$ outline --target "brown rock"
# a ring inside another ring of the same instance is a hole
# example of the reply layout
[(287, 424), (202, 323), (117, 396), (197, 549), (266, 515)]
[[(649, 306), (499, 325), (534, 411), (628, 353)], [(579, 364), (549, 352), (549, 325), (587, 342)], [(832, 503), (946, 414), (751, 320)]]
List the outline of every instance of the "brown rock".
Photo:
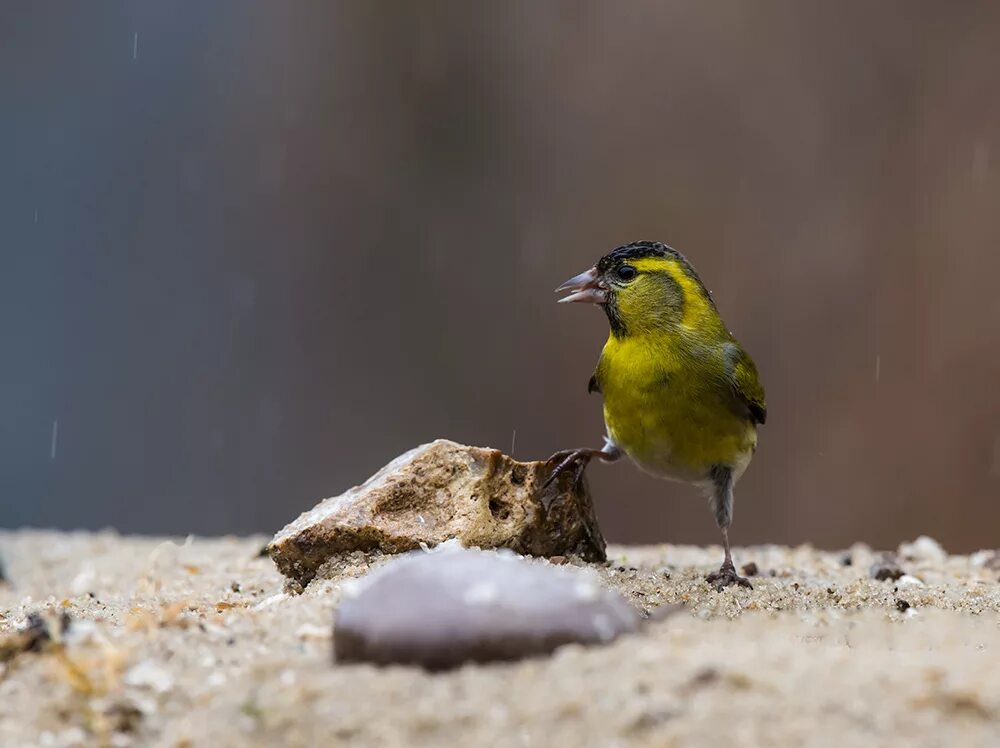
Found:
[(39, 652), (43, 651), (55, 642), (60, 640), (70, 626), (70, 618), (67, 612), (63, 611), (57, 615), (51, 612), (44, 614), (37, 612), (33, 612), (28, 615), (23, 625), (12, 632), (0, 635), (0, 664), (8, 662), (24, 652)]
[(333, 636), (335, 661), (343, 663), (360, 662), (419, 665), (430, 670), (441, 670), (472, 662), (511, 660), (547, 654), (567, 643), (592, 645), (608, 643), (620, 635), (639, 630), (641, 617), (617, 592), (604, 588), (594, 571), (527, 561), (507, 551), (475, 551), (447, 545), (428, 553), (416, 552), (395, 560), (344, 590), (344, 596), (336, 613)]
[(870, 569), (870, 576), (879, 581), (895, 581), (901, 578), (904, 574), (903, 570), (892, 560), (882, 560), (872, 565)]
[(539, 489), (551, 471), (546, 462), (518, 462), (497, 450), (465, 446), (444, 439), (417, 447), (395, 459), (360, 486), (323, 501), (278, 532), (267, 548), (281, 573), (305, 585), (312, 579), (320, 565), (334, 554), (359, 550), (398, 553), (456, 538), (466, 547), (508, 548), (520, 554), (542, 556), (577, 555), (589, 561), (605, 561), (605, 546), (585, 481), (578, 492), (568, 471), (543, 492)]

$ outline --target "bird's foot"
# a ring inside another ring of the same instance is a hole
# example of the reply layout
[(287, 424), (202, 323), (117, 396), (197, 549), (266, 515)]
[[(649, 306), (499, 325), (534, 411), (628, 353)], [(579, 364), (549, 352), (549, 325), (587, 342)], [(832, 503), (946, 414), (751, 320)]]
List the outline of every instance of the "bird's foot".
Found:
[(727, 586), (737, 585), (752, 589), (752, 584), (744, 577), (738, 575), (732, 562), (728, 560), (722, 564), (718, 571), (707, 575), (706, 580), (709, 584), (714, 586), (717, 592), (721, 592)]
[(582, 480), (584, 472), (588, 464), (598, 451), (593, 449), (582, 448), (580, 449), (562, 450), (552, 455), (546, 462), (551, 465), (555, 465), (548, 477), (542, 485), (540, 490), (544, 491), (558, 478), (560, 474), (573, 467), (574, 477), (573, 485), (578, 488)]

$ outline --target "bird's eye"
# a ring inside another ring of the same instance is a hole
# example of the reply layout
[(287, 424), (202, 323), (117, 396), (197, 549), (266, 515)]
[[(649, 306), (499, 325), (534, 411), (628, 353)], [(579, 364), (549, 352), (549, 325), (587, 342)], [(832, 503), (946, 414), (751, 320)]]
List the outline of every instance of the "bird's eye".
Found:
[(625, 281), (629, 281), (636, 277), (638, 271), (632, 266), (626, 264), (618, 267), (616, 271), (616, 275), (619, 280)]

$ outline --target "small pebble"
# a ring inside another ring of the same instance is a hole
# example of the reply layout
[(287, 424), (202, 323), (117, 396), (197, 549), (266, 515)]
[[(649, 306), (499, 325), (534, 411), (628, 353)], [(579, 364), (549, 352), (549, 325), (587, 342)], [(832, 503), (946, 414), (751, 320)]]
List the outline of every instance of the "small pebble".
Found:
[(902, 543), (899, 548), (899, 554), (905, 559), (922, 562), (940, 564), (947, 560), (948, 554), (937, 541), (927, 536), (921, 536), (911, 543)]
[(896, 607), (898, 611), (902, 613), (907, 611), (911, 606), (909, 602), (903, 599), (898, 599), (896, 602)]
[(996, 560), (996, 552), (992, 550), (981, 550), (969, 555), (969, 561), (970, 565), (975, 568), (990, 568), (989, 564)]
[[(139, 707), (130, 701), (125, 700), (111, 702), (103, 711), (102, 715), (107, 721), (108, 726), (116, 733), (124, 734), (137, 732), (145, 715)], [(84, 735), (81, 743), (86, 741), (86, 733)]]
[(148, 689), (158, 694), (165, 694), (174, 687), (174, 677), (164, 666), (152, 659), (141, 661), (129, 669), (122, 680), (126, 685)]
[[(52, 625), (51, 617), (38, 612), (31, 612), (26, 617), (23, 624), (16, 627), (12, 633), (0, 634), (0, 663), (5, 662), (24, 652), (39, 652), (44, 650), (53, 640), (58, 638), (61, 632)], [(60, 626), (68, 626), (68, 615), (64, 619), (65, 623), (60, 622)]]
[(721, 677), (721, 673), (716, 667), (710, 666), (706, 666), (697, 671), (688, 683), (689, 686), (705, 686), (717, 682)]
[(889, 561), (882, 561), (874, 563), (870, 570), (870, 576), (878, 581), (897, 580), (904, 576), (904, 573), (900, 567), (894, 563)]
[(755, 562), (751, 561), (743, 565), (742, 570), (743, 574), (749, 577), (757, 576), (759, 572), (758, 566)]

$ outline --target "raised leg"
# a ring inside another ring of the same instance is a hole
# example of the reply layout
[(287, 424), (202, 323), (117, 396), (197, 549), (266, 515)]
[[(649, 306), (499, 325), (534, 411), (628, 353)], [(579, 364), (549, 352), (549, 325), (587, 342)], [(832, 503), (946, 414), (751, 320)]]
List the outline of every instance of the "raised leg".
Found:
[(598, 458), (605, 462), (614, 462), (622, 456), (621, 450), (612, 442), (606, 438), (604, 447), (600, 449), (583, 448), (558, 451), (550, 457), (547, 462), (556, 465), (541, 487), (543, 491), (563, 472), (571, 468), (574, 470), (574, 485), (578, 485), (582, 478), (586, 467), (593, 458)]
[(710, 503), (715, 515), (716, 521), (722, 533), (725, 554), (723, 563), (718, 571), (708, 575), (705, 579), (720, 592), (726, 587), (734, 584), (752, 589), (751, 583), (745, 578), (737, 574), (733, 563), (728, 535), (728, 529), (732, 520), (734, 498), (732, 472), (728, 467), (718, 466), (712, 470), (712, 491), (710, 495)]

